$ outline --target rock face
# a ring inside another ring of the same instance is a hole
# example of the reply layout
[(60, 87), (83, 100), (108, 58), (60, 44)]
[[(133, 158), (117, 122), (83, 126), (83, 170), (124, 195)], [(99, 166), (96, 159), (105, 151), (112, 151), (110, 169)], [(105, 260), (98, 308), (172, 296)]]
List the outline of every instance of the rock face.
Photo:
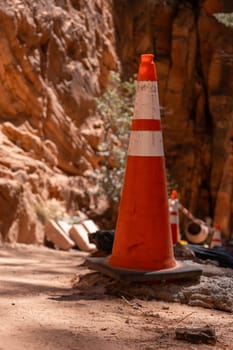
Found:
[(0, 137), (1, 144), (0, 155), (0, 234), (3, 241), (30, 243), (42, 243), (44, 237), (43, 224), (37, 219), (38, 207), (53, 199), (63, 204), (67, 211), (93, 208), (100, 213), (100, 199), (89, 181), (88, 172), (98, 166), (99, 158), (96, 152), (104, 125), (93, 116), (94, 98), (105, 89), (110, 71), (121, 69), (125, 78), (137, 72), (140, 53), (153, 52), (158, 59), (157, 67), (165, 149), (169, 174), (180, 193), (182, 204), (189, 208), (195, 215), (201, 217), (210, 216), (221, 225), (224, 235), (229, 237), (231, 233), (232, 217), (233, 166), (231, 141), (233, 136), (232, 121), (232, 82), (230, 78), (232, 71), (232, 30), (217, 21), (213, 13), (230, 10), (230, 1), (206, 0), (202, 2), (173, 0), (168, 1), (78, 0), (25, 1), (17, 0), (3, 0), (0, 5)]
[[(1, 150), (0, 155), (0, 172), (1, 176), (0, 205), (2, 209), (0, 215), (2, 240), (32, 243), (43, 241), (43, 231), (35, 213), (35, 206), (52, 198), (63, 201), (68, 208), (78, 209), (91, 204), (84, 173), (97, 165), (98, 159), (91, 145), (81, 133), (81, 127), (94, 105), (93, 98), (105, 87), (110, 70), (116, 69), (117, 63), (114, 47), (113, 25), (110, 9), (107, 2), (99, 1), (73, 1), (53, 0), (48, 2), (41, 0), (35, 2), (15, 0), (7, 0), (0, 3), (0, 118), (1, 122), (0, 129)], [(99, 125), (95, 125), (97, 138)]]

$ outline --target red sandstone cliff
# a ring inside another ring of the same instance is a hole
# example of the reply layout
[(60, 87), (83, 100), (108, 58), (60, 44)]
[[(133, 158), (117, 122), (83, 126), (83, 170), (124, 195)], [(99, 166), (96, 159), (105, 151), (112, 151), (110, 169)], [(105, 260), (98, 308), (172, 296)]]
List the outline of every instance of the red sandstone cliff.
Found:
[[(36, 243), (43, 241), (43, 227), (36, 216), (35, 205), (55, 198), (64, 203), (67, 209), (87, 209), (93, 205), (93, 193), (88, 182), (88, 171), (98, 166), (97, 146), (103, 125), (91, 117), (91, 110), (94, 106), (93, 97), (101, 93), (106, 85), (109, 72), (121, 66), (123, 75), (127, 77), (136, 72), (141, 53), (154, 52), (158, 60), (156, 64), (158, 73), (160, 99), (167, 166), (171, 176), (179, 191), (182, 203), (199, 217), (211, 216), (220, 225), (227, 236), (232, 232), (233, 157), (231, 144), (233, 135), (232, 122), (232, 29), (218, 22), (212, 14), (223, 11), (232, 11), (229, 1), (207, 0), (202, 2), (188, 1), (95, 0), (91, 1), (73, 0), (29, 1), (5, 0), (0, 3), (0, 137), (1, 142), (0, 159), (0, 207), (0, 231), (3, 240)], [(99, 197), (95, 194), (94, 210), (99, 208)]]
[[(232, 119), (233, 103), (232, 65), (233, 61), (232, 28), (227, 27), (217, 21), (213, 14), (220, 12), (226, 12), (233, 11), (233, 7), (230, 1), (217, 1), (207, 0), (202, 2), (192, 1), (132, 1), (115, 1), (115, 17), (118, 52), (126, 75), (130, 75), (136, 70), (137, 58), (141, 52), (154, 52), (158, 60), (156, 64), (157, 68), (165, 147), (166, 161), (171, 177), (179, 191), (182, 203), (198, 217), (212, 216), (214, 222), (220, 224), (225, 235), (229, 236), (233, 229), (232, 212), (233, 179), (232, 164), (232, 150), (231, 145), (233, 133)], [(130, 14), (127, 18), (124, 13)]]

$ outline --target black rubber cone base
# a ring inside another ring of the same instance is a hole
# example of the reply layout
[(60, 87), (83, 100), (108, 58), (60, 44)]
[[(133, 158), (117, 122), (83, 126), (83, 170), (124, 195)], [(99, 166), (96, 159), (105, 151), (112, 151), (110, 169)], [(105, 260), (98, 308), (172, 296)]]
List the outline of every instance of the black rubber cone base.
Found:
[(179, 260), (174, 268), (166, 269), (155, 271), (134, 270), (130, 269), (117, 268), (109, 265), (108, 261), (109, 257), (88, 257), (86, 260), (85, 265), (92, 270), (95, 270), (103, 274), (111, 277), (118, 280), (137, 281), (156, 281), (158, 282), (175, 280), (180, 279), (199, 279), (202, 273), (202, 269), (196, 264), (181, 262)]

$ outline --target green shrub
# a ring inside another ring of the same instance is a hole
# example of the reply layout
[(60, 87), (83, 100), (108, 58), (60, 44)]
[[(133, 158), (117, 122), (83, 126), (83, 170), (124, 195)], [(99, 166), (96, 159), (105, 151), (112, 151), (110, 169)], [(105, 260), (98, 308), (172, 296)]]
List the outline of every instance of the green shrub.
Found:
[[(110, 76), (108, 87), (103, 95), (96, 99), (96, 104), (97, 112), (101, 117), (103, 121), (105, 129), (104, 140), (99, 146), (99, 153), (102, 157), (104, 159), (100, 168), (96, 172), (99, 182), (100, 189), (107, 197), (114, 211), (118, 205), (121, 193), (125, 168), (131, 122), (133, 114), (134, 100), (136, 89), (135, 79), (132, 78), (128, 81), (122, 81), (118, 73), (112, 72)], [(167, 177), (168, 195), (173, 188), (177, 188), (167, 170)]]
[(111, 72), (108, 86), (104, 94), (96, 99), (96, 106), (97, 112), (101, 117), (103, 121), (105, 130), (104, 138), (103, 142), (99, 145), (99, 154), (101, 154), (104, 159), (99, 170), (97, 170), (100, 180), (100, 186), (102, 190), (107, 196), (111, 203), (117, 203), (119, 202), (123, 179), (128, 145), (131, 119), (133, 112), (133, 101), (135, 94), (135, 87), (134, 78), (127, 81), (122, 81), (119, 74), (115, 72)]
[(44, 223), (48, 220), (52, 220), (50, 219), (56, 220), (54, 221), (61, 220), (65, 215), (65, 204), (59, 201), (54, 198), (46, 200), (41, 199), (33, 204), (34, 208), (35, 211), (39, 220), (43, 223)]

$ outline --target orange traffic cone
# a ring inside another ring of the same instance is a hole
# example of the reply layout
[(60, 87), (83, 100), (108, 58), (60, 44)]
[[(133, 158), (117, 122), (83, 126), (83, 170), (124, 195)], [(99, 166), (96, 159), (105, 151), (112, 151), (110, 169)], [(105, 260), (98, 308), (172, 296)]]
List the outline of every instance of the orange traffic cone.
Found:
[(119, 212), (112, 255), (109, 261), (110, 265), (125, 268), (147, 270), (156, 270), (174, 267), (176, 265), (173, 254), (169, 220), (163, 144), (161, 127), (156, 73), (152, 54), (148, 55), (142, 55), (141, 60), (138, 77), (134, 116), (133, 116), (124, 183)]
[(156, 278), (175, 278), (179, 276), (183, 278), (188, 273), (200, 276), (201, 268), (182, 269), (174, 259), (170, 224), (169, 220), (168, 201), (166, 185), (165, 162), (161, 126), (156, 72), (152, 54), (146, 54), (141, 56), (137, 85), (134, 114), (131, 129), (124, 182), (113, 246), (112, 255), (105, 261), (100, 258), (87, 258), (87, 265), (91, 268), (99, 270), (118, 278), (125, 278), (133, 280), (144, 280)]
[(177, 192), (176, 190), (172, 190), (169, 200), (169, 211), (170, 217), (171, 231), (173, 244), (175, 244), (180, 241), (179, 219), (179, 202)]
[(213, 247), (220, 246), (221, 248), (222, 244), (222, 239), (221, 235), (220, 226), (219, 224), (216, 224), (213, 231), (213, 234), (210, 245), (210, 248), (215, 248)]

